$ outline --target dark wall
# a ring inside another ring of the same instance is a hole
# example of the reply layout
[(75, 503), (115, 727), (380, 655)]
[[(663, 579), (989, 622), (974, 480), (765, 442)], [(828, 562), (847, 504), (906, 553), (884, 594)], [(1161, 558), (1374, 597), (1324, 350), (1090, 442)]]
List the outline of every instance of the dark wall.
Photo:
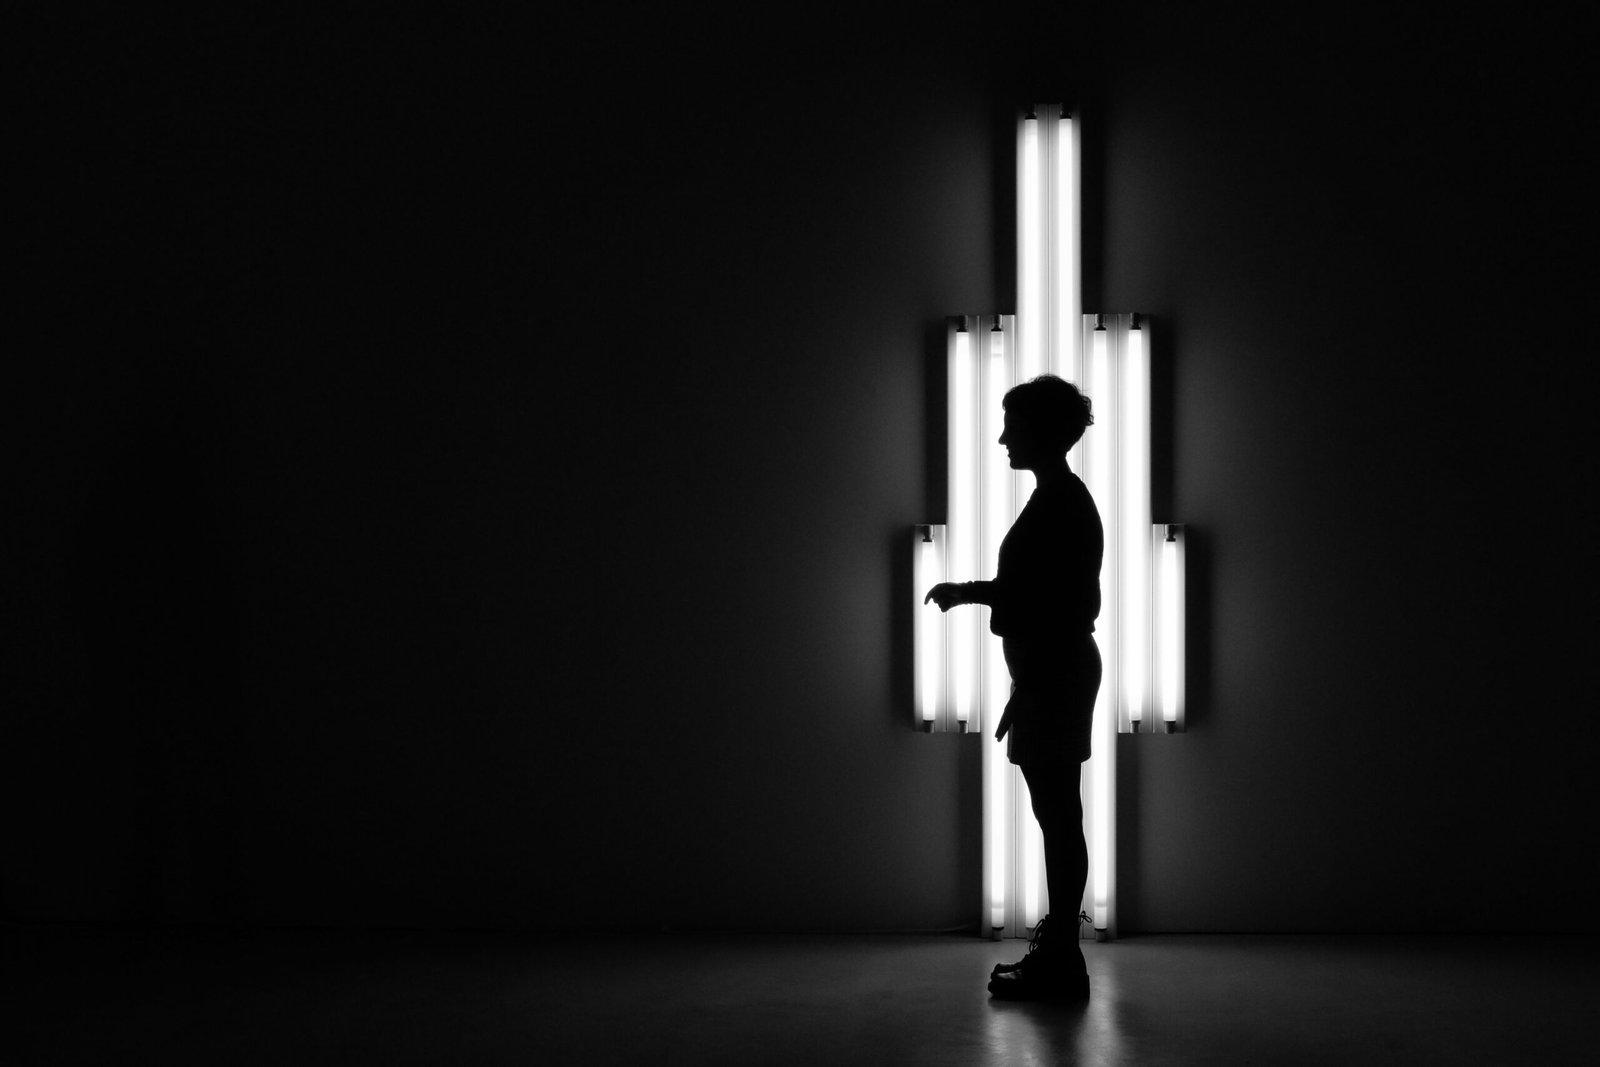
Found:
[(1157, 317), (1172, 415), (1171, 473), (1156, 518), (1191, 522), (1200, 566), (1193, 636), (1199, 649), (1192, 733), (1180, 738), (1123, 738), (1123, 918), (1133, 930), (1591, 929), (1595, 879), (1580, 842), (1596, 809), (1590, 688), (1597, 568), (1583, 544), (1596, 518), (1591, 376), (1593, 244), (1588, 125), (1594, 95), (1570, 30), (1553, 20), (1410, 20), (1403, 7), (1371, 20), (1340, 13), (1287, 26), (1263, 19), (1222, 32), (1190, 19), (1163, 21), (1115, 72), (1105, 111), (1105, 303)]
[[(1558, 325), (1584, 292), (1568, 214), (1588, 197), (1572, 174), (1576, 79), (1508, 44), (1484, 81), (1476, 49), (1432, 40), (1420, 75), (1357, 78), (1310, 33), (1289, 53), (1225, 27), (1147, 27), (1123, 66), (1061, 11), (1016, 50), (986, 50), (940, 26), (516, 24), (90, 20), (38, 29), (28, 67), (26, 259), (34, 312), (9, 452), (16, 504), (7, 531), (5, 914), (17, 918), (640, 927), (939, 928), (971, 922), (977, 895), (977, 743), (907, 730), (909, 591), (901, 538), (938, 505), (926, 416), (937, 396), (940, 316), (1009, 305), (1010, 113), (1027, 99), (1083, 99), (1102, 156), (1085, 180), (1105, 215), (1087, 230), (1090, 298), (1155, 315), (1165, 335), (1173, 431), (1162, 504), (1197, 531), (1197, 685), (1191, 735), (1129, 740), (1123, 752), (1125, 925), (1132, 929), (1589, 927), (1572, 836), (1594, 804), (1577, 762), (1595, 728), (1579, 713), (1595, 571), (1579, 553), (1592, 451), (1573, 451), (1581, 324)], [(1414, 53), (1404, 38), (1359, 57), (1397, 64)]]
[(19, 798), (4, 882), (7, 911), (19, 917), (571, 926), (952, 927), (975, 914), (976, 745), (910, 731), (908, 529), (926, 520), (928, 367), (945, 313), (995, 308), (994, 121), (979, 71), (961, 74), (914, 32), (884, 62), (880, 36), (856, 42), (823, 27), (611, 26), (600, 18), (556, 24), (282, 23), (223, 16), (206, 23), (83, 22), (36, 49), (40, 290), (60, 298), (35, 352), (23, 460), (7, 754)]

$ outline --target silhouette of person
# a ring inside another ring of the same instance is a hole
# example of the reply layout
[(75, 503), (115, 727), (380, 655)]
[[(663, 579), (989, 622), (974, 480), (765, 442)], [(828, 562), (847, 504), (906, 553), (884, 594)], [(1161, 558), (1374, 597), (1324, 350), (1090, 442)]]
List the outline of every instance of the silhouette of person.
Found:
[(1021, 962), (994, 967), (988, 989), (996, 997), (1014, 999), (1080, 999), (1088, 996), (1088, 977), (1077, 939), (1076, 912), (1086, 881), (1088, 864), (1080, 794), (1081, 763), (1090, 756), (1091, 724), (1103, 666), (1092, 632), (1101, 606), (1099, 574), (1103, 552), (1103, 529), (1095, 503), (1081, 480), (1069, 468), (1065, 455), (1093, 422), (1091, 402), (1072, 383), (1045, 374), (1011, 389), (1003, 398), (1004, 429), (997, 442), (1007, 449), (1011, 468), (1034, 472), (1037, 488), (1001, 543), (994, 580), (938, 584), (924, 597), (945, 612), (958, 605), (979, 604), (990, 606), (990, 631), (1000, 637), (1013, 688), (995, 733), (1025, 780), (1042, 834), (1050, 899), (1074, 912), (1058, 932), (1042, 919)]

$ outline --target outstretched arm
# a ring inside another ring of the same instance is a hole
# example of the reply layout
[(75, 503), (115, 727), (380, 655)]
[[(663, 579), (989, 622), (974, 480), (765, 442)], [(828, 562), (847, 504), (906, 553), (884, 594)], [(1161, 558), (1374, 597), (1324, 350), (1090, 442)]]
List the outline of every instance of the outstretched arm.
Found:
[(948, 611), (952, 607), (965, 604), (992, 604), (992, 581), (977, 581), (964, 583), (941, 583), (933, 587), (925, 597), (924, 604), (931, 602), (937, 604), (941, 611)]

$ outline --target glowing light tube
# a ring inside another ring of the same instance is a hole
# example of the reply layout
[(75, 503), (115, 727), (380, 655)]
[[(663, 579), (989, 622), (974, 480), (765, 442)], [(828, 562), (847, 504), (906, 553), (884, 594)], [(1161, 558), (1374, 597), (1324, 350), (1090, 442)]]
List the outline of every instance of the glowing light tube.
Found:
[(1115, 845), (1115, 737), (1117, 729), (1120, 662), (1118, 658), (1120, 589), (1118, 520), (1116, 462), (1119, 437), (1116, 414), (1119, 410), (1109, 333), (1100, 322), (1090, 334), (1086, 375), (1088, 390), (1097, 410), (1108, 414), (1085, 434), (1086, 483), (1101, 512), (1106, 535), (1102, 572), (1102, 610), (1096, 631), (1105, 668), (1104, 679), (1097, 698), (1092, 728), (1092, 757), (1087, 763), (1086, 831), (1090, 862), (1089, 882), (1090, 912), (1098, 938), (1114, 937)]
[(983, 832), (984, 868), (984, 928), (998, 938), (1008, 931), (1008, 897), (1012, 884), (1009, 873), (1012, 852), (1010, 838), (1009, 769), (1003, 745), (994, 742), (990, 736), (983, 739), (983, 786), (984, 808)]
[(1079, 214), (1079, 181), (1077, 123), (1063, 108), (1056, 123), (1052, 233), (1054, 324), (1055, 342), (1049, 360), (1049, 370), (1068, 381), (1081, 382), (1082, 362), (1079, 349), (1081, 312)]
[[(1004, 364), (993, 362), (984, 416), (994, 418), (993, 430), (984, 429), (986, 443), (998, 438), (1001, 414), (998, 399), (1005, 387), (1051, 372), (1084, 386), (1079, 318), (1081, 305), (1077, 124), (1060, 104), (1036, 104), (1019, 123), (1017, 133), (1017, 309), (1013, 348)], [(986, 760), (986, 781), (1004, 779), (1006, 788), (986, 792), (986, 803), (1004, 805), (1003, 813), (987, 812), (998, 821), (994, 838), (1007, 842), (1008, 855), (991, 857), (990, 863), (1005, 863), (1005, 932), (1024, 937), (1050, 907), (1041, 838), (1021, 774), (996, 751), (993, 766)], [(1030, 475), (1014, 476), (996, 449), (996, 467), (984, 467), (985, 560), (993, 560), (1003, 534), (1020, 511), (1034, 485)], [(998, 711), (1009, 696), (1009, 678), (997, 640), (990, 643), (984, 663), (984, 706)], [(1062, 901), (1055, 906), (1071, 908), (1074, 902)]]
[[(997, 352), (992, 345), (983, 367), (978, 402), (981, 449), (981, 551), (987, 576), (998, 556), (998, 548), (1014, 517), (1013, 477), (998, 439), (1003, 429), (1003, 395), (1012, 385), (1016, 344), (1015, 319), (1002, 317), (1002, 342)], [(992, 740), (992, 729), (986, 729), (983, 744), (984, 847), (984, 924), (995, 936), (1017, 935), (1012, 901), (1019, 880), (1013, 864), (1018, 853), (1014, 842), (1016, 770), (1007, 761), (1005, 745)], [(996, 721), (1009, 697), (1009, 677), (999, 640), (987, 632), (988, 608), (976, 613), (983, 626), (977, 635), (981, 650), (982, 705), (987, 721)]]
[(1122, 339), (1117, 418), (1118, 445), (1117, 530), (1119, 541), (1118, 615), (1121, 627), (1118, 649), (1121, 691), (1119, 726), (1138, 732), (1149, 699), (1150, 627), (1150, 419), (1149, 367), (1145, 332), (1136, 315)]
[[(1013, 474), (998, 439), (1003, 430), (1003, 397), (1012, 385), (1012, 369), (1003, 347), (1001, 355), (986, 360), (981, 398), (980, 435), (982, 444), (981, 535), (981, 552), (985, 567), (994, 568), (1002, 541), (1013, 522), (1016, 512)], [(1010, 681), (1000, 641), (987, 632), (988, 612), (986, 608), (974, 616), (983, 625), (976, 633), (982, 649), (983, 707), (996, 718), (1009, 698)]]
[[(922, 567), (942, 570), (943, 580), (962, 581), (989, 577), (1002, 541), (1034, 486), (1032, 478), (1012, 473), (997, 442), (1003, 423), (1001, 399), (1010, 386), (1049, 371), (1079, 385), (1093, 401), (1096, 424), (1069, 454), (1069, 464), (1084, 478), (1100, 512), (1105, 538), (1101, 574), (1102, 608), (1095, 633), (1105, 669), (1092, 724), (1092, 755), (1081, 781), (1091, 872), (1080, 906), (1089, 909), (1098, 937), (1116, 936), (1116, 734), (1158, 718), (1169, 729), (1183, 728), (1182, 527), (1175, 527), (1175, 544), (1151, 535), (1149, 330), (1134, 316), (1081, 314), (1080, 125), (1058, 105), (1036, 105), (1017, 125), (1017, 315), (950, 320), (948, 367), (949, 511)], [(1049, 909), (1068, 910), (1074, 902), (1049, 900), (1042, 845), (1024, 782), (988, 726), (1010, 698), (1010, 680), (999, 641), (987, 632), (987, 608), (944, 615), (943, 627), (917, 631), (918, 656), (938, 654), (941, 670), (919, 668), (918, 715), (933, 728), (983, 730), (983, 926), (998, 935), (1023, 936)], [(919, 582), (919, 596), (937, 578)]]
[(1045, 286), (1045, 266), (1041, 228), (1044, 214), (1043, 194), (1047, 186), (1044, 180), (1040, 120), (1034, 111), (1022, 121), (1019, 155), (1018, 303), (1017, 307), (1018, 363), (1021, 381), (1033, 376), (1045, 365), (1044, 342), (1048, 335), (1044, 302)]
[(1154, 547), (1158, 561), (1156, 607), (1156, 688), (1164, 729), (1168, 732), (1183, 732), (1185, 716), (1185, 612), (1186, 548), (1185, 527), (1180, 524), (1155, 525), (1152, 531)]
[[(962, 318), (950, 335), (948, 373), (948, 544), (946, 558), (947, 581), (971, 581), (980, 577), (981, 548), (979, 468), (981, 460), (979, 359), (971, 332)], [(980, 622), (976, 611), (969, 609), (949, 612), (950, 700), (956, 722), (952, 729), (978, 729)]]
[(933, 731), (945, 702), (944, 694), (947, 654), (947, 630), (945, 618), (934, 605), (923, 604), (923, 598), (932, 586), (945, 579), (945, 526), (922, 525), (915, 528), (913, 543), (915, 673), (917, 725), (924, 730)]
[(1114, 909), (1115, 877), (1115, 774), (1114, 749), (1115, 731), (1103, 731), (1098, 728), (1102, 712), (1109, 709), (1097, 707), (1096, 720), (1095, 756), (1087, 764), (1091, 793), (1089, 834), (1091, 914), (1098, 938), (1115, 937)]

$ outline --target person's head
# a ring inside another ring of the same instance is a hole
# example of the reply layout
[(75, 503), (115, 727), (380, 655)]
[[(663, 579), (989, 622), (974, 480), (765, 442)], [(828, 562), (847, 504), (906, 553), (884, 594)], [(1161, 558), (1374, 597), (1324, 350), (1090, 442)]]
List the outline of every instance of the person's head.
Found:
[(1045, 374), (1014, 387), (1005, 394), (1002, 403), (1005, 414), (1005, 428), (998, 442), (1007, 448), (1011, 466), (1018, 469), (1035, 470), (1040, 464), (1058, 461), (1081, 439), (1087, 427), (1093, 423), (1091, 402), (1076, 386), (1056, 376)]

